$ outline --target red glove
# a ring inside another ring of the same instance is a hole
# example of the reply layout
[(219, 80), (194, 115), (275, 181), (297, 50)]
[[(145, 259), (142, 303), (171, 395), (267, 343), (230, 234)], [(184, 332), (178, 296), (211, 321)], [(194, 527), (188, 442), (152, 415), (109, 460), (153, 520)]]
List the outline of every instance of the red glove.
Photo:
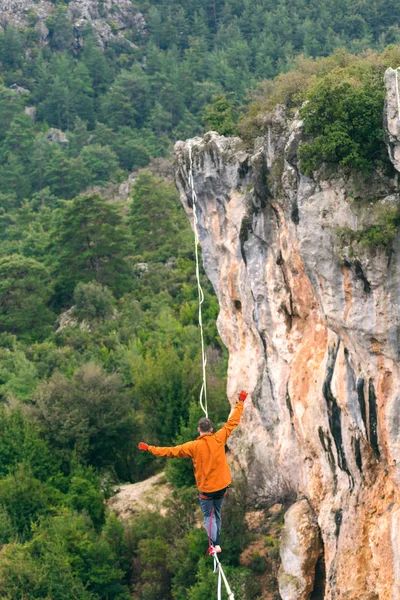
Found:
[(139, 450), (148, 451), (149, 446), (148, 445), (148, 444), (143, 442), (139, 442), (138, 447)]
[(248, 393), (246, 391), (242, 390), (239, 395), (238, 397), (239, 401), (240, 401), (244, 402), (248, 395)]

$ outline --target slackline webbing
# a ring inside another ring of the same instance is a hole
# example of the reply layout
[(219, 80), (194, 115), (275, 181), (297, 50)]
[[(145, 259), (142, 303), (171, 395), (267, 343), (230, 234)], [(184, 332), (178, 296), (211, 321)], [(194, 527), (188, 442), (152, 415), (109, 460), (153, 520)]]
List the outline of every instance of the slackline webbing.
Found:
[(207, 358), (205, 349), (203, 328), (202, 311), (202, 305), (204, 301), (204, 295), (200, 280), (199, 258), (198, 245), (199, 247), (198, 220), (197, 212), (198, 208), (197, 197), (194, 185), (193, 172), (192, 149), (191, 143), (189, 141), (189, 184), (191, 191), (193, 211), (194, 221), (195, 252), (196, 266), (196, 274), (198, 293), (199, 308), (198, 313), (201, 341), (202, 365), (202, 370), (203, 380), (200, 392), (200, 405), (206, 417), (208, 418), (207, 396), (206, 373)]
[(214, 548), (211, 536), (212, 528), (212, 521), (215, 514), (214, 506), (211, 508), (208, 535), (209, 543), (209, 547), (207, 553), (214, 558), (214, 573), (218, 572), (217, 595), (217, 600), (222, 600), (222, 582), (223, 580), (228, 596), (228, 600), (235, 600), (234, 595), (231, 589), (220, 562)]
[[(196, 274), (198, 293), (199, 308), (198, 315), (201, 339), (202, 363), (202, 368), (203, 380), (200, 395), (200, 405), (206, 417), (208, 418), (207, 396), (206, 375), (207, 358), (205, 350), (202, 315), (202, 305), (204, 301), (204, 294), (200, 280), (199, 255), (198, 249), (199, 243), (198, 225), (199, 225), (197, 212), (198, 208), (197, 195), (195, 190), (193, 174), (192, 146), (189, 141), (189, 184), (191, 192), (194, 222), (195, 253), (196, 265)], [(222, 582), (224, 583), (228, 596), (228, 600), (235, 600), (234, 596), (217, 555), (212, 545), (211, 537), (211, 529), (213, 514), (212, 510), (210, 519), (209, 546), (208, 553), (214, 558), (214, 573), (218, 572), (217, 596), (217, 600), (222, 600)]]

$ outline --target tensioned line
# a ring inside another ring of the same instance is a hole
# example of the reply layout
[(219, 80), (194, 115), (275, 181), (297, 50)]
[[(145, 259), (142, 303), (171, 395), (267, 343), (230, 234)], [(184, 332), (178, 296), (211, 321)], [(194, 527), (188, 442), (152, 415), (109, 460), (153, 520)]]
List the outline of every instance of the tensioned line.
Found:
[(189, 185), (191, 189), (192, 202), (194, 221), (195, 250), (196, 268), (196, 275), (198, 292), (199, 306), (198, 316), (201, 339), (202, 363), (202, 368), (203, 380), (200, 395), (200, 405), (206, 417), (208, 418), (207, 397), (206, 374), (207, 357), (205, 350), (202, 314), (202, 305), (204, 301), (204, 293), (200, 281), (199, 258), (198, 245), (199, 247), (198, 222), (197, 209), (198, 205), (197, 201), (197, 197), (194, 185), (193, 172), (192, 149), (191, 141), (189, 143)]

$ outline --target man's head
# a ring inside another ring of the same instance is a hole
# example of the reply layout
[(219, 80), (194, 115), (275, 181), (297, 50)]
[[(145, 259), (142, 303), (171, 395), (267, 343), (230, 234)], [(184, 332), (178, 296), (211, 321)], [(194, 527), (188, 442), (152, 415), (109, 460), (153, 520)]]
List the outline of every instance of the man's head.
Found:
[(213, 430), (213, 424), (211, 420), (207, 418), (203, 417), (198, 422), (198, 432), (202, 435), (206, 433), (211, 433)]

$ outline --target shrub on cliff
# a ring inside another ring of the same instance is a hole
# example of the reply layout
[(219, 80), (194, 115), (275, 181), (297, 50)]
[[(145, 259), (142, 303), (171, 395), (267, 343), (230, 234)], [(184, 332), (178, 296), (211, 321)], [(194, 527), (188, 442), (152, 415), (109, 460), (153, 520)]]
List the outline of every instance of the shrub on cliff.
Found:
[(225, 95), (221, 95), (217, 96), (213, 96), (211, 104), (206, 105), (204, 114), (202, 118), (207, 131), (213, 130), (225, 136), (234, 136), (238, 135), (238, 128), (237, 124), (239, 114), (232, 101), (228, 99)]
[(269, 120), (265, 117), (274, 111), (277, 105), (284, 105), (287, 117), (291, 119), (299, 108), (309, 140), (301, 148), (301, 167), (304, 173), (309, 174), (324, 162), (336, 165), (340, 164), (366, 172), (388, 160), (383, 140), (382, 119), (384, 95), (383, 75), (387, 67), (396, 67), (400, 61), (400, 47), (394, 45), (388, 47), (380, 54), (368, 51), (360, 55), (353, 55), (342, 49), (337, 50), (332, 56), (316, 59), (300, 57), (295, 60), (292, 70), (273, 79), (262, 82), (251, 96), (252, 100), (239, 126), (242, 138), (251, 140), (264, 132)]
[(311, 140), (300, 147), (301, 170), (308, 176), (323, 163), (347, 166), (366, 173), (371, 171), (378, 160), (385, 160), (386, 150), (383, 137), (382, 117), (384, 97), (384, 89), (381, 81), (377, 76), (372, 67), (361, 77), (353, 77), (344, 69), (336, 69), (316, 84), (308, 95), (308, 102), (299, 110), (304, 122), (305, 133)]

